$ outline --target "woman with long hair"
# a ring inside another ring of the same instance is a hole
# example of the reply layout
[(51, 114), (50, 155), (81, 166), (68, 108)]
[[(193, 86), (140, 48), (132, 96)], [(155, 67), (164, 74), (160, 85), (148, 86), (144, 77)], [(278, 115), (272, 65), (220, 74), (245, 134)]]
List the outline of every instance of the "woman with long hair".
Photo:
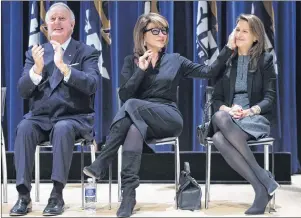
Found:
[(272, 111), (276, 95), (276, 76), (273, 61), (273, 56), (265, 51), (265, 30), (261, 21), (257, 16), (250, 14), (243, 14), (238, 17), (233, 34), (234, 38), (234, 51), (227, 63), (227, 66), (223, 77), (216, 85), (213, 95), (213, 107), (216, 112), (212, 118), (212, 124), (214, 132), (213, 138), (213, 142), (215, 146), (220, 152), (228, 164), (245, 179), (250, 182), (255, 192), (255, 199), (252, 205), (245, 213), (248, 214), (263, 214), (268, 203), (279, 186), (270, 173), (259, 166), (251, 150), (246, 142), (251, 139), (258, 139), (270, 135), (270, 121), (272, 118)]

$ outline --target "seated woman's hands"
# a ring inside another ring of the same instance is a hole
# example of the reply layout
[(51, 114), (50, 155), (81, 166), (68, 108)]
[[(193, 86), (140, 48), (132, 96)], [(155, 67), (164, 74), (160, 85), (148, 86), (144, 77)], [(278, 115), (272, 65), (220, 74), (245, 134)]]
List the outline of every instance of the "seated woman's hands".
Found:
[(229, 112), (229, 113), (232, 117), (236, 119), (240, 119), (242, 115), (243, 111), (242, 107), (239, 105), (235, 105), (237, 104), (233, 105), (232, 106)]
[(229, 113), (231, 117), (232, 116), (235, 119), (241, 119), (245, 117), (254, 115), (254, 114), (251, 109), (249, 109), (243, 110), (241, 106), (239, 105), (234, 104), (231, 108), (224, 105), (223, 104), (220, 108), (220, 110), (223, 110)]
[(245, 109), (247, 110), (243, 110), (241, 111), (236, 113), (233, 117), (236, 119), (241, 119), (248, 116), (253, 116), (254, 115), (251, 111), (250, 109)]
[(242, 107), (238, 105), (233, 105), (231, 108), (224, 105), (223, 105), (218, 109), (221, 110), (228, 112), (231, 116), (235, 118), (235, 117), (239, 117), (241, 112), (242, 112)]

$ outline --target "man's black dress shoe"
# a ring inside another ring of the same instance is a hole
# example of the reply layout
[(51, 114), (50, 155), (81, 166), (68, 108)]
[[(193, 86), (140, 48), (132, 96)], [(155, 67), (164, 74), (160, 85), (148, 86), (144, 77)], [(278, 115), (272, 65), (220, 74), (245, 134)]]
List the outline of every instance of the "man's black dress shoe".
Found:
[(10, 216), (22, 216), (27, 214), (27, 213), (32, 211), (32, 202), (30, 198), (30, 197), (19, 196), (19, 198), (16, 203), (10, 211)]
[(61, 215), (64, 211), (64, 199), (63, 201), (62, 197), (54, 196), (50, 196), (48, 203), (43, 212), (43, 216), (50, 216)]

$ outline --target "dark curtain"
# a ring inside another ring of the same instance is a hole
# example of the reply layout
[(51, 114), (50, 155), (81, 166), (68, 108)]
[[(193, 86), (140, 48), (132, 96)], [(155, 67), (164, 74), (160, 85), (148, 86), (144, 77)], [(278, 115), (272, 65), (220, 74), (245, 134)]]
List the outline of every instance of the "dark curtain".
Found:
[(5, 116), (3, 121), (4, 137), (6, 141), (6, 146), (9, 151), (13, 150), (14, 141), (15, 137), (15, 131), (16, 127), (22, 118), (24, 111), (23, 105), (23, 101), (19, 95), (17, 91), (17, 87), (18, 79), (20, 78), (24, 62), (23, 38), (23, 34), (27, 33), (23, 28), (23, 17), (28, 17), (23, 14), (23, 2), (19, 2), (1, 2), (2, 5), (1, 10), (2, 17), (1, 34), (1, 45), (2, 52), (1, 61), (2, 62), (1, 69), (1, 87), (7, 87), (6, 94)]
[[(300, 112), (301, 110), (301, 86), (296, 85), (296, 92), (297, 112), (297, 140), (298, 148), (297, 146), (298, 152), (298, 158), (300, 162), (301, 160), (301, 139), (300, 134), (301, 136), (301, 120), (299, 115), (298, 117), (298, 112)], [(300, 65), (301, 58), (301, 54), (300, 50), (301, 46), (301, 28), (296, 28), (296, 45), (297, 49), (296, 56), (296, 84), (300, 84), (301, 82), (301, 63)], [(296, 23), (299, 24), (301, 23), (301, 2), (296, 2)], [(299, 171), (300, 172), (301, 172), (300, 168)]]

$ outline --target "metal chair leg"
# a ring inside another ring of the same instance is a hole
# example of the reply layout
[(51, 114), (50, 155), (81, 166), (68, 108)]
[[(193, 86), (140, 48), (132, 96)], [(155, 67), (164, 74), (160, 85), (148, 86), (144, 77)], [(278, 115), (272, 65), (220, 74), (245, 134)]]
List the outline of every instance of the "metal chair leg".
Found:
[[(275, 179), (274, 165), (275, 161), (274, 163), (275, 160), (274, 157), (275, 159), (274, 154), (274, 147), (272, 144), (271, 148), (272, 158), (272, 174)], [(275, 200), (275, 196), (276, 194), (274, 193), (272, 201), (272, 206), (270, 207), (271, 211), (276, 212)]]
[(265, 170), (269, 170), (269, 145), (264, 145), (264, 168)]
[(83, 146), (79, 146), (81, 147), (81, 181), (82, 197), (82, 208), (84, 211), (84, 199), (85, 201), (84, 196), (84, 176), (83, 172), (84, 164), (84, 157)]
[(110, 163), (109, 168), (109, 210), (111, 210), (111, 203), (112, 191), (111, 193), (112, 187), (112, 163)]
[(39, 202), (40, 196), (40, 146), (36, 146), (35, 157), (35, 191), (36, 189), (35, 194), (35, 201), (38, 202)]
[(206, 177), (205, 194), (205, 209), (208, 209), (209, 205), (209, 198), (210, 186), (210, 182), (211, 166), (211, 144), (207, 143), (206, 156)]
[(208, 200), (210, 203), (211, 199), (211, 195), (210, 191), (211, 185), (211, 159), (212, 155), (211, 157), (212, 151), (212, 147), (210, 144), (209, 157), (209, 169), (208, 167), (209, 171), (209, 178), (208, 193)]
[(177, 201), (176, 196), (178, 189), (179, 180), (180, 172), (180, 162), (179, 147), (178, 138), (177, 138), (174, 143), (175, 143), (174, 145), (175, 161), (175, 208), (178, 209)]
[[(269, 171), (269, 145), (264, 145), (264, 169), (268, 171)], [(271, 203), (270, 201), (268, 208), (269, 206), (269, 213), (271, 209)]]
[(1, 127), (1, 141), (2, 157), (2, 165), (3, 181), (3, 202), (6, 203), (8, 202), (7, 197), (7, 169), (6, 152), (4, 138), (2, 126)]
[[(95, 143), (91, 143), (90, 147), (91, 151), (91, 164), (95, 161), (96, 157), (95, 150), (96, 152), (96, 148), (94, 144)], [(97, 181), (94, 177), (93, 179), (93, 183), (95, 184), (96, 190), (96, 199), (95, 199), (97, 203)], [(83, 144), (82, 145), (83, 147)]]
[(121, 188), (121, 177), (122, 161), (122, 147), (121, 145), (118, 151), (118, 168), (117, 172), (118, 170), (117, 174), (118, 173), (117, 177), (118, 179), (118, 201), (120, 202), (122, 201)]
[(177, 185), (179, 185), (180, 173), (180, 158), (179, 143), (179, 138), (176, 139), (177, 147), (177, 160), (176, 164), (177, 168), (177, 178), (176, 176), (177, 180)]
[[(269, 145), (264, 145), (264, 169), (268, 171), (269, 171)], [(272, 206), (272, 202), (270, 200), (269, 205), (269, 212), (273, 212), (271, 211), (274, 210), (275, 205)], [(272, 165), (272, 173), (274, 177), (273, 170), (273, 163)], [(274, 158), (273, 155), (273, 151), (272, 154), (272, 159)], [(274, 193), (273, 199), (274, 199), (275, 198), (275, 194)], [(273, 150), (273, 146), (271, 146), (272, 148)], [(275, 200), (273, 200), (271, 200), (273, 201)]]

